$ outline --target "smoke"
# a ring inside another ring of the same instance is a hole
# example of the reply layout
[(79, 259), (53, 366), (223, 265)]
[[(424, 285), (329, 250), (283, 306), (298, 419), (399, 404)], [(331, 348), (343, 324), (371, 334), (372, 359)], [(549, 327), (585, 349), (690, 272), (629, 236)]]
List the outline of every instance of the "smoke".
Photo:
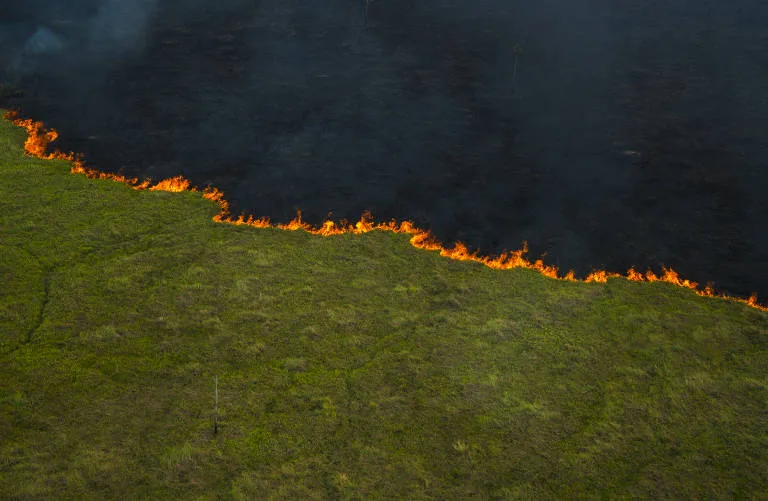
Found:
[(0, 61), (6, 81), (17, 82), (25, 76), (35, 74), (42, 76), (70, 71), (74, 68), (103, 66), (113, 64), (124, 56), (139, 54), (145, 48), (149, 29), (157, 11), (158, 0), (84, 0), (64, 3), (45, 0), (24, 0), (8, 7), (0, 21), (0, 41), (3, 45)]
[(66, 46), (61, 37), (60, 37), (44, 26), (38, 26), (35, 30), (16, 54), (11, 56), (8, 68), (9, 74), (18, 75), (34, 69), (34, 60), (40, 56), (54, 54), (63, 50)]
[(149, 26), (152, 21), (157, 10), (157, 0), (106, 0), (99, 9), (97, 14), (90, 22), (88, 28), (88, 52), (103, 57), (134, 53), (144, 49)]

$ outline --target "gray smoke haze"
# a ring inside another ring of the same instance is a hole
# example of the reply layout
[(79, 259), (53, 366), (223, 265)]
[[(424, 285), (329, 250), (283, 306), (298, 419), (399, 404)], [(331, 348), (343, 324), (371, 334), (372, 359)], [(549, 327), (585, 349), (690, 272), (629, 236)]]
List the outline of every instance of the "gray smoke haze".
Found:
[(725, 290), (768, 297), (768, 90), (767, 1), (665, 0), (379, 0), (369, 3), (366, 20), (363, 0), (20, 0), (0, 9), (0, 80), (24, 89), (24, 97), (6, 102), (60, 130), (60, 148), (82, 152), (95, 168), (157, 179), (183, 174), (199, 185), (212, 184), (222, 189), (237, 210), (286, 222), (300, 209), (315, 224), (328, 215), (355, 220), (366, 209), (379, 219), (412, 219), (446, 241), (462, 240), (488, 254), (518, 248), (526, 239), (535, 255), (547, 252), (546, 261), (583, 274), (595, 267), (625, 272), (630, 265), (658, 270), (662, 262), (699, 281), (713, 280)]
[(157, 0), (107, 0), (99, 7), (97, 15), (92, 19), (87, 27), (89, 52), (101, 55), (114, 55), (143, 50), (146, 39), (148, 27), (156, 12), (157, 6)]
[(0, 39), (5, 47), (4, 54), (6, 62), (6, 80), (17, 81), (24, 76), (35, 73), (42, 75), (56, 71), (58, 78), (67, 68), (108, 64), (109, 60), (119, 59), (123, 55), (139, 52), (144, 49), (148, 28), (157, 10), (157, 0), (109, 0), (70, 2), (41, 0), (17, 2), (6, 8), (0, 20)]

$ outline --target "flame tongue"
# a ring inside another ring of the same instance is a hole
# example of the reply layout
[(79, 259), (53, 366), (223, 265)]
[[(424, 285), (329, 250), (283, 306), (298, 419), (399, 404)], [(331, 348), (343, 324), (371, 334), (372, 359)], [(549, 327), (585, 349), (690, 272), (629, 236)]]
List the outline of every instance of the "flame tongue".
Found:
[[(552, 278), (570, 281), (577, 281), (573, 270), (561, 277), (556, 267), (544, 264), (541, 259), (531, 262), (524, 257), (529, 250), (525, 241), (521, 250), (503, 253), (495, 258), (479, 256), (478, 251), (472, 252), (460, 241), (451, 248), (446, 248), (428, 232), (418, 228), (411, 221), (374, 223), (370, 213), (366, 211), (354, 225), (327, 220), (317, 229), (302, 221), (300, 211), (295, 219), (286, 224), (276, 224), (277, 228), (290, 231), (303, 230), (316, 235), (328, 236), (346, 233), (361, 234), (376, 230), (411, 234), (410, 243), (420, 249), (439, 251), (441, 255), (452, 259), (478, 262), (495, 269), (530, 268)], [(19, 118), (15, 112), (7, 112), (3, 118), (13, 121), (15, 125), (25, 128), (28, 134), (25, 144), (25, 152), (29, 155), (44, 159), (64, 159), (72, 162), (71, 172), (97, 179), (109, 179), (127, 184), (135, 189), (144, 190), (178, 192), (187, 191), (200, 192), (181, 176), (163, 180), (153, 185), (149, 179), (140, 182), (135, 178), (100, 172), (85, 166), (82, 159), (71, 153), (54, 152), (47, 153), (48, 145), (59, 136), (55, 130), (45, 130), (42, 122)], [(630, 267), (625, 276), (603, 270), (593, 271), (582, 281), (604, 283), (609, 279), (622, 277), (631, 281), (666, 282), (692, 290), (700, 296), (714, 297), (741, 302), (762, 311), (768, 311), (768, 307), (758, 304), (756, 294), (747, 299), (737, 298), (715, 293), (711, 285), (707, 284), (703, 290), (697, 289), (698, 283), (680, 277), (674, 270), (664, 267), (660, 278), (649, 269), (644, 275)], [(246, 225), (258, 228), (269, 228), (274, 227), (268, 218), (256, 218), (242, 214), (235, 218), (229, 215), (229, 205), (222, 192), (215, 188), (207, 187), (202, 192), (203, 197), (217, 203), (221, 212), (213, 217), (214, 221), (236, 225)]]
[(159, 182), (155, 185), (149, 187), (149, 190), (155, 191), (159, 191), (180, 192), (190, 190), (190, 182), (181, 176), (177, 176), (172, 178), (166, 179)]
[(42, 122), (17, 118), (16, 114), (12, 112), (8, 112), (4, 118), (13, 120), (15, 125), (25, 128), (28, 134), (25, 144), (25, 151), (30, 155), (45, 159), (62, 158), (54, 154), (46, 154), (48, 143), (55, 141), (58, 137), (58, 133), (54, 130), (45, 131)]

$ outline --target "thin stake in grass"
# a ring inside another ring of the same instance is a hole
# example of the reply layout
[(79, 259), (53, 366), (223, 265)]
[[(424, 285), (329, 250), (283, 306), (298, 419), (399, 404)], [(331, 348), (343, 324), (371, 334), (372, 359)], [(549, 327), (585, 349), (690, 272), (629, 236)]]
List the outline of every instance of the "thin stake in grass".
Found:
[(214, 380), (215, 384), (214, 392), (215, 394), (214, 420), (214, 435), (216, 435), (218, 431), (218, 376), (216, 375)]

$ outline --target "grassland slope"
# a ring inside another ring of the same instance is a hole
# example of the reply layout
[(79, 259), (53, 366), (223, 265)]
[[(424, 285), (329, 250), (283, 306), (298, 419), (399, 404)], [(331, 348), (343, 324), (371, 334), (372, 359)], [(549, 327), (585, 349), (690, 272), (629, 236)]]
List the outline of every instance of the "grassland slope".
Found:
[[(768, 314), (742, 304), (701, 296), (666, 283), (638, 283), (619, 278), (591, 284), (552, 280), (531, 269), (493, 270), (478, 263), (453, 261), (408, 245), (408, 235), (379, 231), (323, 237), (304, 232), (234, 226), (213, 222), (219, 206), (194, 192), (136, 191), (122, 184), (70, 174), (68, 161), (43, 161), (23, 155), (24, 130), (0, 120), (0, 496), (4, 499), (630, 499), (763, 499), (768, 489)], [(214, 376), (218, 376), (220, 430), (213, 434)]]

